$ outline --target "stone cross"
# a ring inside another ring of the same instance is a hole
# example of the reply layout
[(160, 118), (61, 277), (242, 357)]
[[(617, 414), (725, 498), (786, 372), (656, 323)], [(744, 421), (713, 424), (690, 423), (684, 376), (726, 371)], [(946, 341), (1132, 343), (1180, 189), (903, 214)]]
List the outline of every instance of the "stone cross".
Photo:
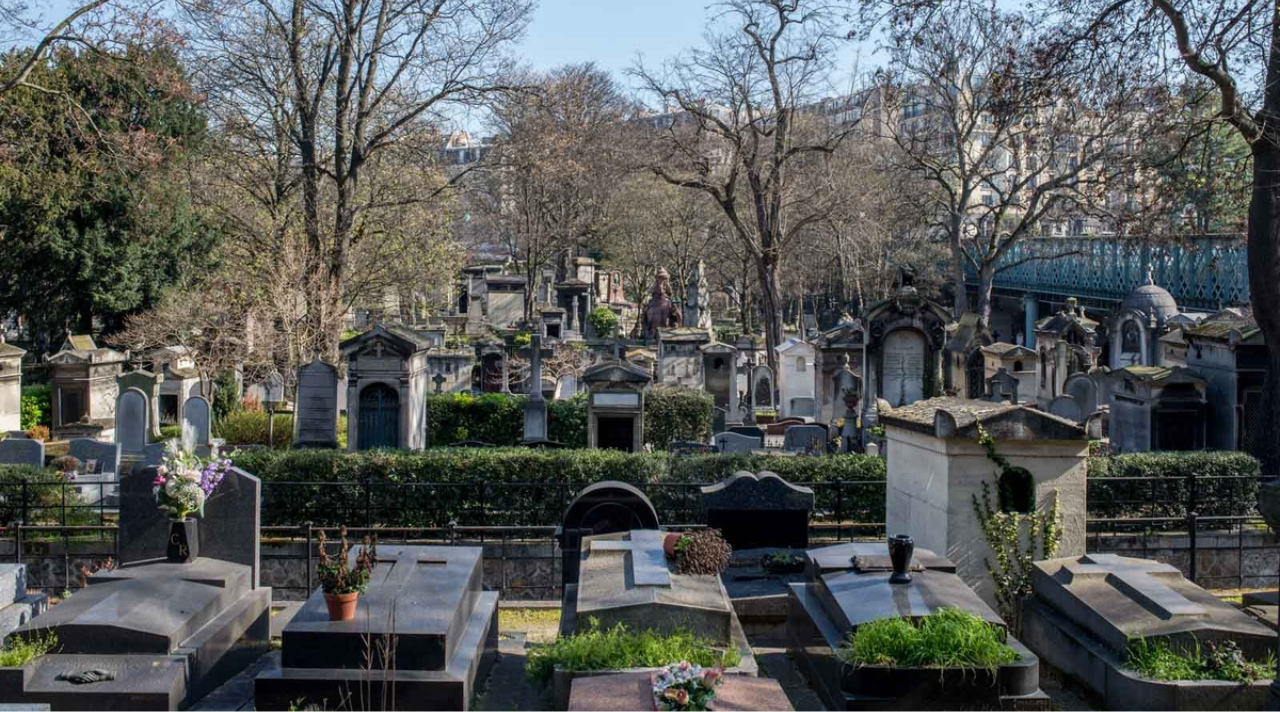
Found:
[[(392, 557), (378, 555), (375, 559), (376, 566), (375, 571), (384, 567), (380, 585), (387, 588), (403, 588), (415, 574), (422, 570), (422, 566), (447, 566), (448, 558), (438, 555), (432, 556), (409, 550), (402, 550)], [(353, 547), (353, 556), (360, 550)]]
[(644, 586), (667, 587), (671, 586), (670, 572), (667, 566), (663, 545), (665, 533), (654, 530), (634, 530), (630, 532), (630, 540), (594, 540), (591, 544), (591, 551), (622, 551), (630, 553), (631, 568), (635, 585)]
[(550, 350), (543, 350), (541, 342), (541, 335), (535, 334), (531, 336), (530, 350), (530, 386), (529, 397), (534, 400), (542, 400), (543, 396), (541, 387), (542, 375), (542, 358), (551, 354)]
[(585, 334), (585, 330), (579, 322), (579, 297), (575, 294), (572, 298), (571, 303), (572, 307), (568, 317), (570, 317), (568, 327), (571, 330), (575, 330), (580, 333)]
[(1198, 616), (1207, 613), (1203, 607), (1191, 601), (1162, 581), (1159, 577), (1173, 577), (1182, 578), (1180, 571), (1171, 565), (1145, 560), (1127, 560), (1113, 554), (1088, 554), (1081, 561), (1067, 566), (1073, 578), (1092, 579), (1103, 579), (1125, 594), (1137, 600), (1145, 607), (1163, 616)]
[(441, 394), (443, 383), (447, 380), (442, 373), (437, 372), (433, 377), (432, 380), (435, 386), (435, 394)]

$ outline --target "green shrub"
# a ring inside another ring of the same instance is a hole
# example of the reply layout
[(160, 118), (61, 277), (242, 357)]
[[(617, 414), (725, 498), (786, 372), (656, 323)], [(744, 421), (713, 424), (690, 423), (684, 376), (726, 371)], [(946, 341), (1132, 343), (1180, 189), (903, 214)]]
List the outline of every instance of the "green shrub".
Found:
[(181, 425), (169, 425), (167, 426), (161, 426), (159, 429), (160, 436), (162, 440), (180, 439), (182, 434), (182, 429)]
[[(1206, 451), (1202, 452), (1164, 452), (1138, 453), (1088, 458), (1089, 491), (1089, 516), (1102, 518), (1125, 517), (1185, 517), (1190, 496), (1191, 476), (1196, 477), (1196, 511), (1202, 516), (1226, 516), (1243, 514), (1254, 510), (1260, 485), (1258, 460), (1243, 452)], [(1140, 477), (1163, 478), (1158, 482), (1124, 482), (1106, 483), (1105, 478)], [(1239, 480), (1207, 481), (1199, 478), (1240, 476)]]
[(214, 379), (214, 390), (211, 404), (213, 417), (215, 421), (224, 419), (231, 413), (242, 408), (241, 400), (237, 397), (237, 385), (234, 371), (222, 371)]
[(924, 617), (918, 625), (906, 618), (881, 619), (859, 625), (839, 652), (841, 659), (850, 664), (899, 667), (974, 668), (992, 669), (1018, 660), (1019, 654), (1006, 644), (1004, 629), (986, 622), (978, 615), (956, 608), (942, 607), (932, 615)]
[[(230, 412), (223, 420), (215, 422), (213, 428), (214, 437), (221, 438), (230, 446), (241, 445), (267, 445), (279, 449), (286, 449), (291, 446), (293, 435), (293, 416), (279, 414), (274, 416), (274, 433), (269, 428), (269, 416), (266, 411), (244, 409)], [(267, 442), (270, 436), (273, 442)]]
[(7, 523), (21, 520), (30, 525), (53, 526), (81, 526), (101, 524), (97, 509), (87, 506), (75, 487), (69, 486), (61, 474), (50, 469), (13, 465), (0, 465), (0, 522)]
[(38, 631), (32, 635), (25, 637), (14, 635), (8, 637), (0, 651), (0, 668), (11, 668), (22, 667), (34, 659), (54, 651), (57, 647), (58, 641), (56, 633), (51, 630)]
[(21, 390), (20, 418), (22, 430), (27, 431), (39, 426), (51, 427), (51, 387), (47, 385), (25, 386)]
[(699, 389), (669, 387), (651, 389), (645, 393), (645, 440), (656, 450), (668, 450), (673, 442), (682, 441), (706, 442), (710, 440), (714, 406), (714, 400), (711, 395)]
[(707, 667), (718, 665), (733, 667), (741, 661), (736, 649), (720, 650), (711, 642), (683, 630), (668, 636), (653, 631), (631, 632), (620, 624), (609, 630), (600, 630), (596, 621), (591, 620), (586, 630), (575, 635), (559, 639), (551, 644), (530, 649), (525, 672), (531, 680), (542, 685), (548, 684), (556, 667), (571, 671), (593, 671), (659, 667), (684, 661)]
[(1275, 669), (1275, 656), (1270, 654), (1265, 661), (1248, 661), (1234, 641), (1209, 642), (1202, 648), (1197, 644), (1195, 649), (1186, 654), (1173, 650), (1166, 641), (1138, 638), (1130, 641), (1127, 653), (1129, 667), (1145, 677), (1163, 681), (1204, 680), (1218, 680), (1247, 683), (1272, 677)]
[[(588, 442), (588, 423), (587, 394), (583, 393), (566, 400), (553, 400), (548, 402), (548, 437), (552, 440), (570, 447), (585, 448)], [(523, 431), (523, 420), (521, 426), (521, 435)]]
[(598, 337), (605, 338), (612, 337), (619, 324), (619, 317), (613, 310), (606, 306), (598, 306), (587, 314), (587, 320)]

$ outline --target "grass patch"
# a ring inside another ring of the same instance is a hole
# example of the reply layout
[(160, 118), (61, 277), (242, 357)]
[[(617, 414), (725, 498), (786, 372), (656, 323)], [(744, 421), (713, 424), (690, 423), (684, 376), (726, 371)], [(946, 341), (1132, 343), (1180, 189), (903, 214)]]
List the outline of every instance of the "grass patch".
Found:
[(840, 649), (839, 657), (848, 664), (899, 667), (974, 668), (992, 669), (1018, 660), (1019, 654), (1006, 644), (1004, 630), (985, 621), (976, 615), (960, 609), (943, 607), (917, 624), (906, 618), (881, 619), (860, 625)]
[(43, 632), (38, 632), (29, 638), (21, 638), (17, 636), (10, 636), (4, 648), (0, 650), (0, 668), (21, 667), (34, 659), (51, 652), (57, 647), (58, 640), (56, 634), (51, 629)]
[(585, 631), (529, 651), (526, 672), (531, 681), (544, 685), (549, 681), (556, 667), (574, 671), (589, 671), (658, 667), (685, 661), (706, 667), (720, 664), (729, 667), (737, 665), (741, 658), (736, 650), (720, 650), (711, 642), (684, 630), (667, 636), (653, 631), (631, 632), (620, 624), (608, 630), (601, 630), (593, 618)]
[(1270, 678), (1274, 673), (1276, 662), (1274, 653), (1262, 662), (1247, 660), (1235, 641), (1209, 642), (1202, 647), (1197, 643), (1193, 651), (1185, 653), (1172, 649), (1165, 640), (1148, 640), (1139, 638), (1131, 641), (1128, 648), (1128, 666), (1142, 676), (1156, 680), (1167, 681), (1217, 680), (1244, 683)]
[(560, 608), (514, 607), (499, 607), (499, 630), (504, 633), (515, 631), (524, 633), (526, 641), (530, 643), (550, 643), (556, 640), (559, 630)]

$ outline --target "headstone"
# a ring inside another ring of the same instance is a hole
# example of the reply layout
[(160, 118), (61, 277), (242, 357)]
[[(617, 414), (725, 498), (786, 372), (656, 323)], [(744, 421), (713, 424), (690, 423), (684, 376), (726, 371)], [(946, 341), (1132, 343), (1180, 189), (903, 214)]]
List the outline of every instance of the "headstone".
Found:
[(757, 426), (736, 426), (729, 428), (727, 432), (759, 438), (763, 440), (766, 434), (764, 429)]
[(1141, 638), (1151, 643), (1164, 643), (1182, 654), (1193, 654), (1209, 642), (1233, 641), (1248, 660), (1265, 661), (1277, 648), (1276, 632), (1183, 577), (1178, 568), (1155, 561), (1108, 554), (1092, 554), (1034, 562), (1031, 573), (1034, 595), (1023, 606), (1023, 637), (1049, 664), (1080, 681), (1100, 697), (1106, 709), (1262, 709), (1270, 680), (1243, 684), (1216, 681), (1164, 683), (1140, 677), (1127, 667), (1127, 652), (1133, 640)]
[(573, 397), (578, 393), (579, 387), (577, 376), (570, 373), (562, 376), (557, 380), (555, 392), (555, 400), (567, 400)]
[(812, 397), (798, 397), (791, 399), (790, 406), (790, 415), (795, 417), (808, 418), (814, 417), (816, 413), (816, 400)]
[(338, 448), (337, 417), (338, 372), (333, 365), (321, 361), (317, 359), (301, 367), (298, 373), (298, 389), (295, 409), (294, 446), (300, 448)]
[(434, 393), (438, 395), (443, 393), (443, 385), (447, 380), (445, 376), (441, 373), (438, 372), (431, 378), (434, 385)]
[[(330, 622), (322, 590), (316, 589), (283, 630), (281, 666), (263, 673), (254, 681), (256, 709), (282, 709), (311, 706), (334, 706), (353, 690), (365, 689), (380, 709), (439, 710), (469, 710), (474, 687), (496, 655), (498, 632), (498, 593), (483, 591), (483, 549), (476, 547), (379, 545), (368, 588), (359, 598), (356, 621)], [(369, 640), (381, 641), (394, 638), (391, 648), (375, 647), (371, 652)], [(360, 554), (360, 545), (352, 545), (351, 560)], [(350, 706), (369, 710), (376, 705), (365, 703)]]
[(713, 444), (716, 451), (721, 454), (730, 454), (751, 453), (764, 447), (763, 438), (744, 435), (731, 432), (717, 433), (713, 438)]
[(96, 504), (102, 501), (114, 503), (118, 495), (118, 485), (116, 481), (118, 477), (121, 454), (121, 446), (117, 443), (105, 443), (95, 440), (82, 438), (69, 441), (68, 454), (78, 459), (82, 464), (76, 479), (76, 488), (82, 500), (87, 504)]
[[(29, 594), (26, 577), (26, 564), (0, 564), (0, 641), (14, 629), (28, 622), (33, 617), (45, 611), (48, 606), (48, 597), (42, 594)], [(0, 690), (4, 690), (4, 684), (0, 681)]]
[(614, 481), (603, 481), (591, 485), (579, 492), (568, 508), (555, 535), (562, 552), (562, 573), (564, 586), (577, 583), (582, 538), (587, 536), (628, 531), (632, 529), (658, 529), (658, 514), (649, 499), (639, 490), (630, 484)]
[(7, 438), (0, 441), (0, 464), (13, 465), (23, 465), (40, 468), (44, 467), (44, 443), (38, 440)]
[(1078, 421), (1098, 410), (1099, 405), (1098, 388), (1092, 376), (1086, 373), (1077, 373), (1068, 377), (1064, 384), (1064, 393), (1075, 400), (1082, 414)]
[[(258, 586), (258, 480), (235, 469), (209, 498), (200, 527), (201, 557), (183, 565), (163, 560), (169, 533), (168, 519), (157, 509), (151, 489), (155, 470), (135, 471), (123, 479), (117, 567), (91, 575), (88, 587), (16, 630), (14, 635), (28, 637), (52, 632), (58, 639), (58, 651), (30, 662), (15, 697), (20, 702), (49, 703), (56, 709), (105, 709), (118, 704), (133, 709), (184, 709), (269, 650), (271, 589)], [(66, 677), (90, 670), (106, 670), (114, 679), (79, 686)]]
[[(185, 401), (183, 409), (183, 420), (184, 430), (189, 429), (198, 452), (202, 449), (207, 450), (212, 443), (211, 422), (211, 407), (209, 401), (202, 396), (192, 396)], [(208, 456), (204, 453), (199, 453), (203, 456)]]
[(550, 350), (543, 350), (540, 335), (533, 334), (529, 348), (530, 375), (529, 380), (529, 394), (524, 405), (524, 442), (540, 442), (546, 440), (548, 423), (547, 406), (542, 390), (542, 358), (551, 354)]
[(752, 405), (755, 409), (766, 410), (775, 410), (776, 406), (774, 399), (775, 383), (772, 369), (767, 365), (762, 364), (754, 367), (751, 371), (752, 385)]
[(804, 453), (822, 454), (826, 452), (829, 439), (829, 433), (826, 427), (819, 425), (796, 425), (785, 430), (783, 447), (784, 451)]
[(1052, 414), (1077, 423), (1082, 421), (1082, 411), (1081, 407), (1075, 399), (1066, 395), (1062, 395), (1053, 399), (1049, 405), (1048, 412)]
[(789, 603), (786, 626), (790, 651), (802, 668), (812, 671), (811, 685), (830, 709), (1046, 709), (1049, 701), (1038, 685), (1038, 658), (1010, 634), (1004, 641), (1020, 656), (1017, 661), (991, 669), (849, 666), (836, 659), (835, 653), (860, 625), (881, 619), (906, 617), (917, 620), (934, 614), (944, 607), (959, 608), (1003, 629), (1006, 623), (955, 574), (955, 563), (917, 545), (909, 565), (910, 583), (890, 584), (893, 568), (886, 541), (848, 543), (811, 550), (807, 555), (805, 582), (789, 584)]
[(882, 354), (883, 396), (894, 407), (912, 403), (923, 398), (923, 380), (925, 368), (925, 341), (923, 336), (914, 330), (902, 329), (891, 333), (885, 337)]
[[(706, 513), (708, 526), (720, 530), (734, 550), (767, 547), (808, 548), (809, 517), (814, 507), (814, 491), (809, 488), (792, 485), (774, 473), (765, 471), (758, 474), (739, 472), (718, 483), (701, 488), (703, 507)], [(768, 526), (761, 526), (761, 522), (768, 522)]]
[(115, 433), (116, 441), (121, 447), (122, 456), (128, 457), (140, 455), (148, 442), (147, 433), (149, 426), (149, 410), (146, 396), (139, 390), (131, 388), (120, 393), (117, 399), (115, 418)]

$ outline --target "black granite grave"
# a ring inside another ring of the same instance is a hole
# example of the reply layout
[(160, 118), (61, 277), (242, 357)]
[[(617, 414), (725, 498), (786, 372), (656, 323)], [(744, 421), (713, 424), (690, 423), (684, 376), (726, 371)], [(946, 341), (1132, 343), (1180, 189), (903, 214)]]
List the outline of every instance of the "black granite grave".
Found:
[(629, 484), (615, 481), (602, 481), (584, 488), (569, 506), (555, 535), (562, 552), (562, 581), (566, 597), (569, 586), (577, 583), (581, 553), (581, 540), (586, 536), (630, 531), (634, 529), (659, 529), (657, 512), (649, 500), (640, 490)]
[(1049, 699), (1039, 688), (1039, 661), (1033, 653), (1010, 635), (1005, 642), (1019, 654), (1019, 660), (994, 670), (921, 668), (847, 665), (838, 658), (837, 650), (860, 624), (883, 618), (902, 617), (920, 619), (945, 606), (961, 608), (1003, 628), (1006, 623), (956, 575), (953, 562), (917, 547), (910, 566), (911, 583), (889, 584), (892, 567), (886, 542), (854, 542), (808, 551), (804, 583), (790, 584), (787, 630), (789, 648), (828, 709), (1048, 709)]
[[(58, 637), (58, 652), (35, 659), (0, 694), (0, 699), (50, 705), (54, 709), (180, 709), (213, 689), (268, 651), (271, 590), (257, 584), (258, 515), (260, 484), (256, 478), (235, 469), (210, 497), (201, 534), (222, 540), (206, 542), (220, 558), (202, 557), (187, 565), (134, 555), (157, 547), (162, 557), (167, 530), (146, 525), (156, 511), (154, 501), (145, 507), (137, 483), (155, 473), (134, 473), (122, 484), (120, 567), (91, 575), (88, 587), (16, 630), (13, 635), (34, 636), (52, 630)], [(65, 677), (89, 670), (107, 670), (115, 679), (77, 685)], [(133, 541), (133, 536), (158, 537), (159, 543)]]
[[(497, 651), (497, 593), (482, 590), (482, 548), (430, 546), (380, 546), (368, 591), (359, 597), (355, 621), (330, 622), (322, 591), (316, 590), (282, 632), (282, 668), (265, 672), (255, 680), (256, 707), (261, 710), (275, 710), (306, 705), (337, 709), (468, 710), (476, 678), (482, 678)], [(392, 655), (385, 643), (393, 639)], [(352, 562), (359, 552), (353, 547)]]
[(793, 486), (773, 472), (750, 473), (743, 470), (718, 483), (701, 488), (703, 506), (706, 513), (708, 526), (719, 530), (734, 550), (768, 547), (808, 548), (809, 517), (814, 505), (814, 494), (811, 488)]

